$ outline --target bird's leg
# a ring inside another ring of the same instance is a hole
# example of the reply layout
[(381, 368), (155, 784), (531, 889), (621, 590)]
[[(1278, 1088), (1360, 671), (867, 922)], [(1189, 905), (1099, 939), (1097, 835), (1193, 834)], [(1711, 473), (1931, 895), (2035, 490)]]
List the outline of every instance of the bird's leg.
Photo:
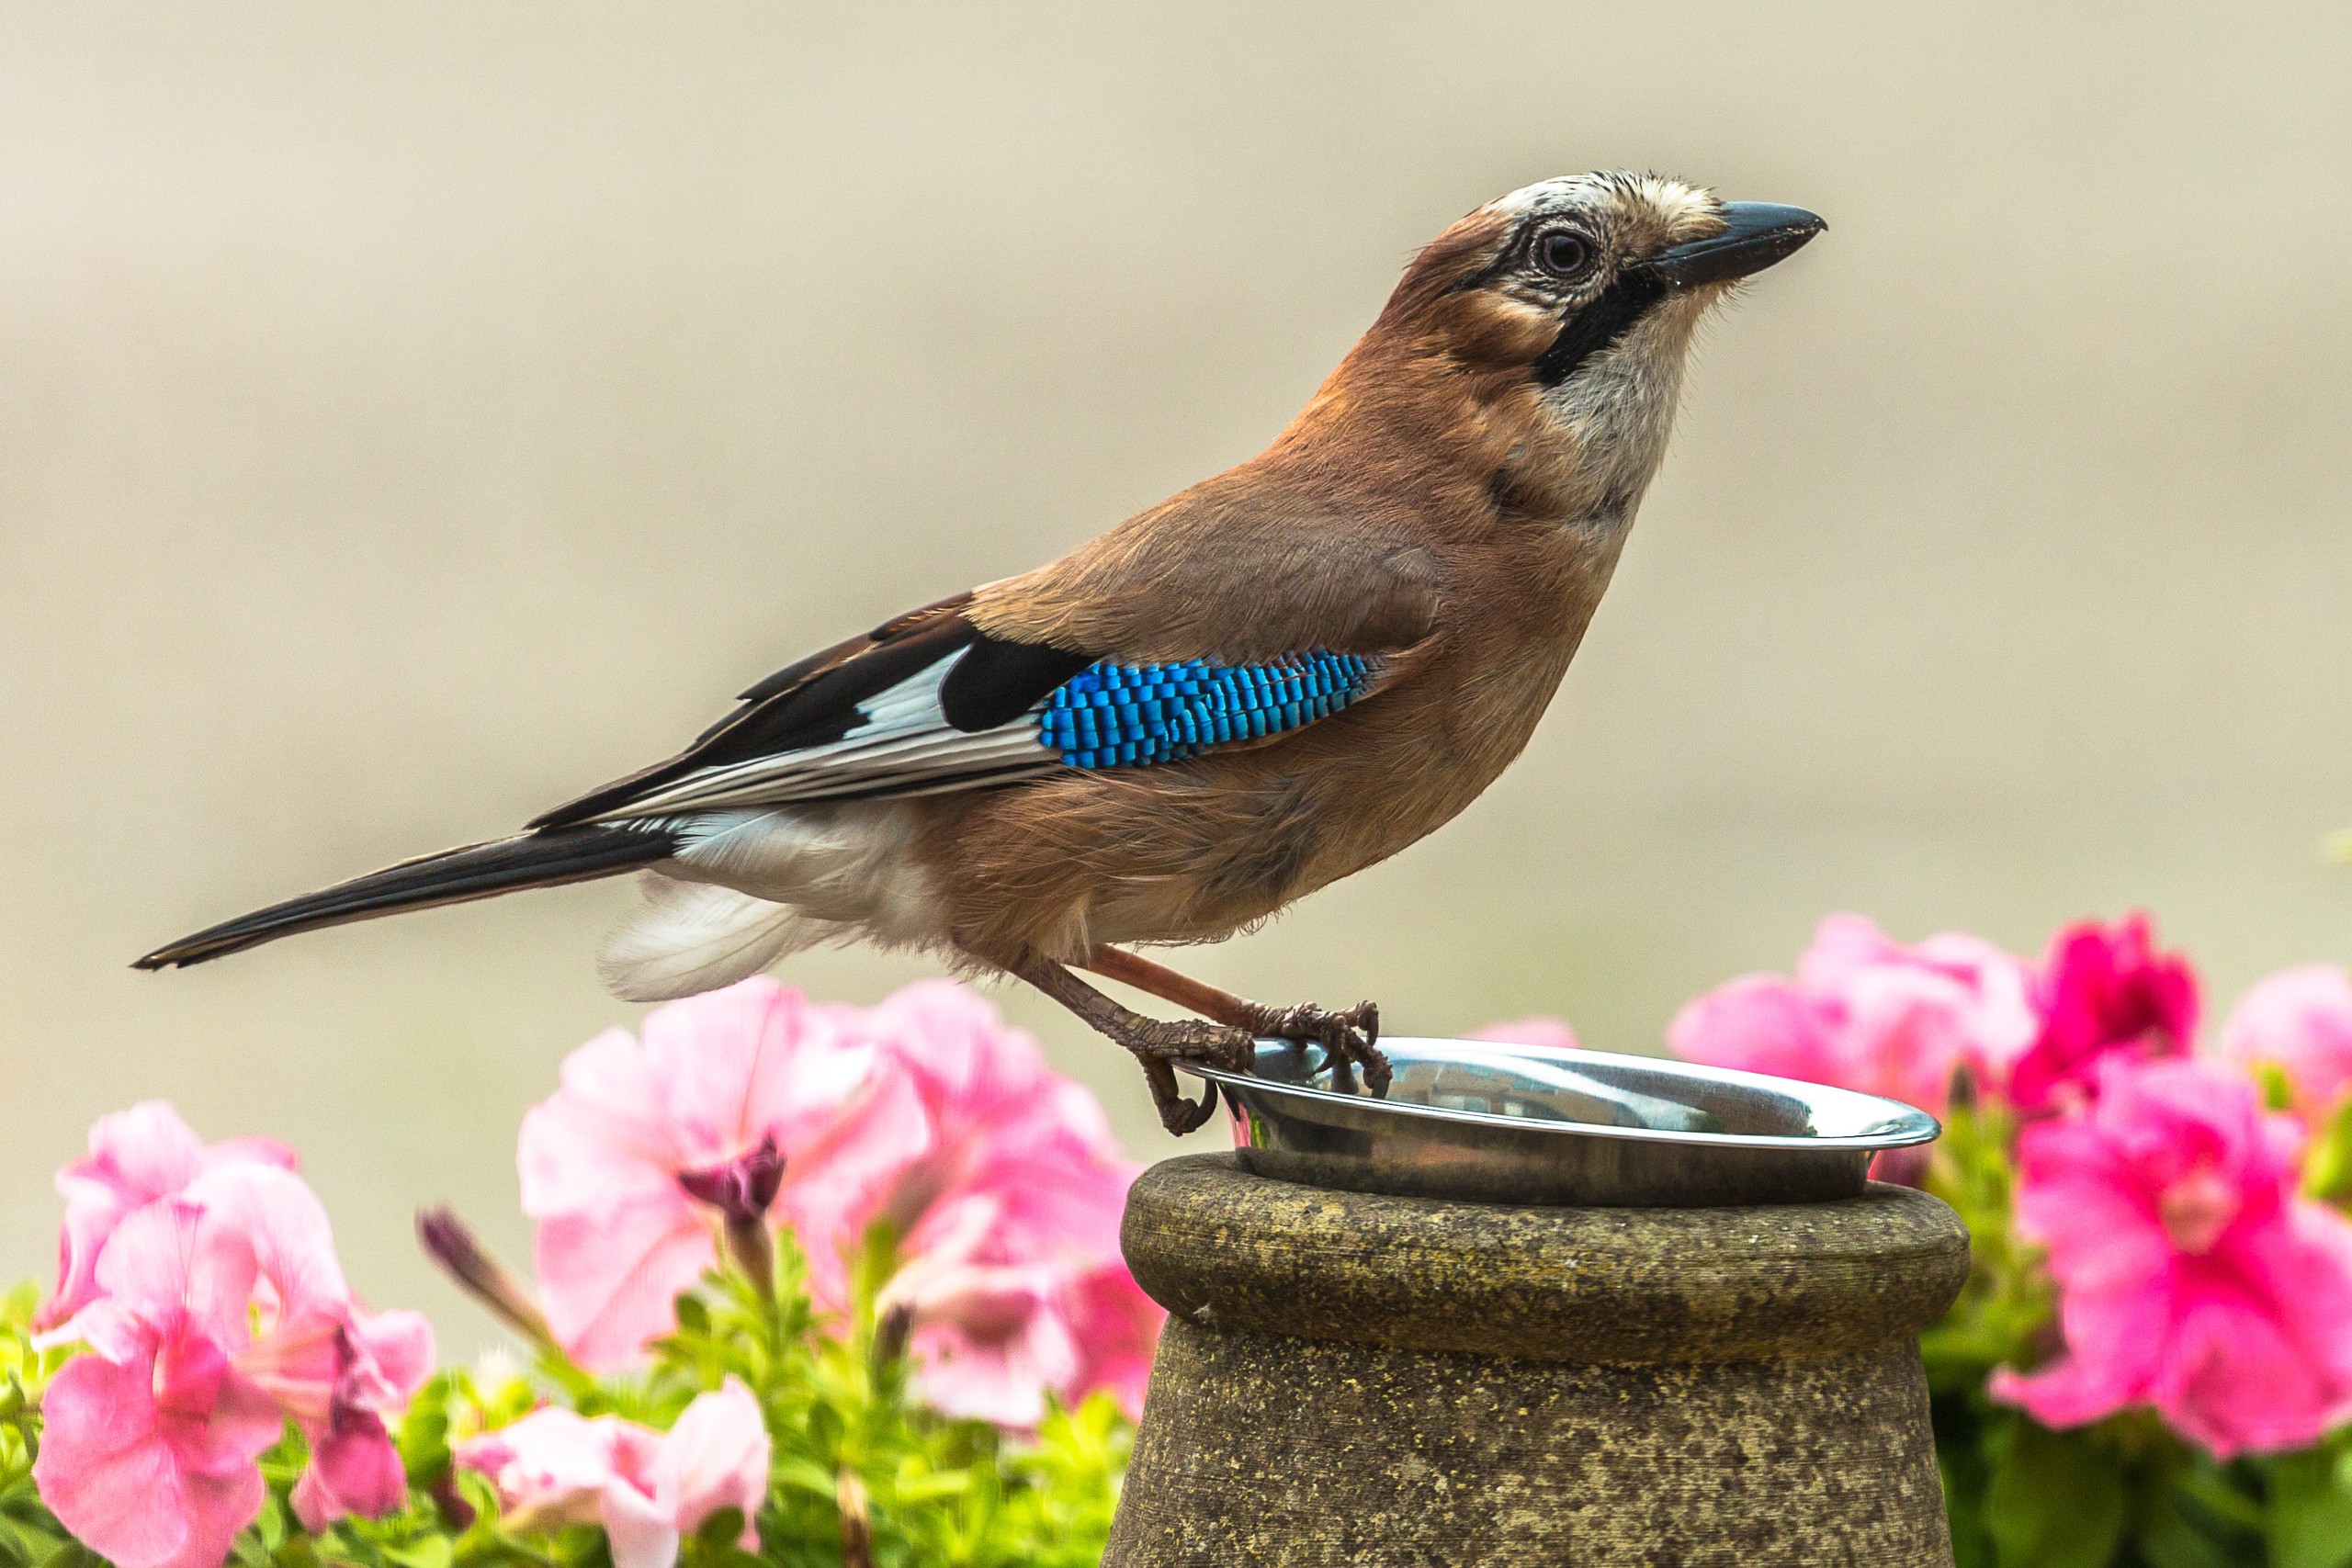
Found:
[(1367, 1088), (1374, 1097), (1385, 1096), (1391, 1082), (1391, 1066), (1377, 1045), (1379, 1029), (1378, 1008), (1369, 999), (1341, 1012), (1312, 1005), (1270, 1007), (1207, 985), (1125, 950), (1098, 945), (1078, 961), (1080, 967), (1125, 984), (1254, 1036), (1322, 1044), (1331, 1063), (1336, 1087), (1351, 1093), (1351, 1067), (1361, 1065)]
[(1198, 1103), (1181, 1097), (1170, 1063), (1181, 1060), (1199, 1061), (1236, 1070), (1248, 1063), (1254, 1039), (1245, 1027), (1192, 1021), (1163, 1021), (1132, 1011), (1085, 983), (1063, 964), (1038, 956), (1006, 964), (1008, 970), (1070, 1010), (1099, 1032), (1132, 1052), (1142, 1065), (1164, 1127), (1180, 1136), (1204, 1125), (1216, 1106), (1216, 1086), (1205, 1081)]

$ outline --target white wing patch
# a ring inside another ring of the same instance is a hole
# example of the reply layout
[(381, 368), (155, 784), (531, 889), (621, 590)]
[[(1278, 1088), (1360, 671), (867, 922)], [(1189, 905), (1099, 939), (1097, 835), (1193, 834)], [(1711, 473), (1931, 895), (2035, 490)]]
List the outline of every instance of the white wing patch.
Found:
[(1059, 771), (1064, 763), (1041, 740), (1036, 719), (1042, 702), (999, 728), (967, 734), (946, 724), (941, 706), (940, 686), (961, 649), (857, 705), (868, 720), (839, 740), (695, 771), (605, 816), (605, 820), (658, 817), (719, 807), (782, 805), (853, 795), (874, 798), (927, 794)]

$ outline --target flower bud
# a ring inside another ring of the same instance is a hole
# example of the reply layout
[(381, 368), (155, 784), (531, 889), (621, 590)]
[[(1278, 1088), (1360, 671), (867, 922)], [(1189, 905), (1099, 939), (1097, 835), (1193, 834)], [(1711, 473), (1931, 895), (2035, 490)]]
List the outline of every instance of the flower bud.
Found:
[(762, 1220), (778, 1194), (785, 1169), (785, 1161), (773, 1133), (763, 1137), (759, 1145), (734, 1159), (717, 1166), (680, 1172), (675, 1179), (679, 1187), (690, 1196), (718, 1210), (729, 1223), (738, 1224)]
[(423, 1249), (462, 1290), (514, 1331), (540, 1349), (561, 1353), (547, 1318), (532, 1299), (528, 1287), (484, 1248), (479, 1239), (448, 1206), (442, 1205), (418, 1211), (415, 1229)]

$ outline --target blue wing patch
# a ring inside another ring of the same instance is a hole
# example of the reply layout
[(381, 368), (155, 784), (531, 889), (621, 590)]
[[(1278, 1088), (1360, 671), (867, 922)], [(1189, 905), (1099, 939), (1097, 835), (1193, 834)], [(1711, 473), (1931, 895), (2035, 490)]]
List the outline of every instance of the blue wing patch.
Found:
[(1038, 715), (1039, 739), (1069, 766), (1094, 769), (1150, 764), (1191, 757), (1219, 744), (1279, 734), (1338, 712), (1364, 692), (1377, 671), (1378, 660), (1362, 656), (1317, 651), (1267, 664), (1230, 666), (1202, 660), (1132, 665), (1096, 662), (1050, 693)]

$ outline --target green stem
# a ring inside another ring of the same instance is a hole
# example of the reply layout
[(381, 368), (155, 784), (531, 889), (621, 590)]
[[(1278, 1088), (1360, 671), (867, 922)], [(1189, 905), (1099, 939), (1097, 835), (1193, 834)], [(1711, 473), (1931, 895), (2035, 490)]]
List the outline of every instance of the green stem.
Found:
[(2228, 1522), (2259, 1534), (2265, 1528), (2267, 1518), (2261, 1506), (2222, 1477), (2190, 1467), (2177, 1476), (2177, 1484), (2206, 1509)]
[(729, 1218), (725, 1223), (725, 1235), (729, 1253), (764, 1302), (775, 1301), (775, 1245), (764, 1218)]

